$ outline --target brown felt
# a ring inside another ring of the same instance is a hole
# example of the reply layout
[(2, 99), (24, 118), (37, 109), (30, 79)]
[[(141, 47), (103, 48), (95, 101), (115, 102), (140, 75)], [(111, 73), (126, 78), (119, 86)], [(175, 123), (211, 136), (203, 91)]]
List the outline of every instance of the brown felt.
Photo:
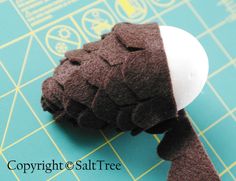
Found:
[(103, 89), (99, 89), (96, 94), (91, 107), (93, 111), (97, 117), (104, 120), (109, 123), (113, 123), (112, 124), (115, 122), (117, 114), (118, 114), (118, 109), (117, 105), (113, 102)]
[(77, 119), (79, 115), (82, 111), (86, 109), (86, 106), (82, 105), (82, 104), (71, 99), (67, 99), (63, 101), (64, 108), (67, 114), (76, 119)]
[[(137, 51), (132, 53), (125, 62), (122, 67), (122, 71), (125, 81), (130, 88), (135, 92), (140, 99), (146, 99), (151, 97), (163, 95), (164, 94), (169, 96), (172, 94), (171, 89), (168, 88), (172, 85), (170, 85), (170, 82), (166, 80), (167, 75), (169, 75), (168, 69), (167, 68), (167, 64), (165, 61), (165, 57), (164, 52), (160, 50), (153, 55), (153, 53), (145, 50), (143, 51)], [(159, 88), (162, 87), (161, 89)]]
[(103, 83), (108, 74), (111, 69), (111, 68), (103, 59), (98, 56), (94, 55), (92, 60), (89, 61), (80, 66), (81, 68), (80, 70), (84, 78), (91, 84), (97, 87), (103, 87)]
[(57, 107), (62, 108), (62, 105), (60, 104), (62, 100), (63, 96), (63, 94), (64, 94), (62, 89), (60, 85), (52, 78), (47, 78), (49, 79), (46, 79), (43, 83), (42, 87), (43, 97), (53, 104), (59, 106)]
[[(142, 102), (138, 104), (137, 105), (133, 112), (132, 118), (132, 122), (139, 127), (143, 128), (144, 129), (150, 128), (163, 121), (171, 118), (175, 116), (176, 114), (176, 108), (172, 108), (172, 102), (169, 97), (164, 96), (162, 97), (156, 97), (146, 101)], [(163, 105), (161, 106), (160, 107), (160, 102)]]
[(74, 100), (75, 101), (85, 105), (89, 107), (91, 107), (91, 104), (93, 100), (97, 90), (98, 89), (89, 84), (85, 78), (82, 75), (81, 71), (75, 70), (67, 80), (65, 83), (65, 87), (64, 89), (65, 95), (69, 98)]
[(65, 58), (60, 61), (60, 65), (61, 65), (70, 59), (67, 58)]
[(83, 50), (88, 51), (86, 52), (90, 52), (98, 50), (102, 44), (102, 41), (98, 41), (89, 43), (83, 45)]
[(65, 120), (81, 127), (97, 129), (101, 129), (107, 125), (111, 125), (121, 131), (126, 131), (130, 130), (132, 135), (136, 135), (144, 131), (148, 133), (166, 133), (158, 148), (159, 155), (164, 159), (172, 161), (172, 164), (168, 180), (194, 181), (207, 180), (214, 181), (219, 179), (197, 136), (185, 115), (184, 111), (177, 112), (171, 82), (167, 60), (158, 24), (154, 23), (148, 24), (142, 24), (120, 23), (115, 25), (110, 33), (102, 36), (101, 40), (86, 44), (81, 49), (69, 51), (56, 69), (52, 77), (48, 79), (43, 83), (41, 104), (44, 110), (52, 113), (57, 120)]
[(167, 131), (173, 127), (176, 121), (176, 118), (171, 118), (166, 120), (165, 120), (148, 129), (145, 130), (145, 132), (152, 134), (161, 134)]
[(106, 38), (110, 33), (106, 33), (102, 35), (101, 34), (101, 38), (102, 40)]
[(134, 107), (135, 106), (128, 106), (130, 107), (125, 107), (120, 110), (116, 118), (117, 127), (122, 131), (126, 131), (134, 129), (136, 127), (134, 123), (132, 123), (131, 118)]
[(77, 120), (79, 126), (82, 127), (87, 128), (100, 129), (104, 128), (107, 124), (106, 122), (101, 119), (97, 118), (91, 110), (87, 109), (83, 111), (79, 116)]
[[(102, 36), (102, 40), (83, 45), (83, 49), (73, 50), (66, 53), (64, 61), (56, 68), (53, 77), (61, 86), (64, 94), (63, 101), (58, 101), (63, 104), (63, 109), (69, 114), (75, 118), (79, 116), (80, 112), (86, 108), (94, 111), (96, 117), (112, 124), (116, 127), (120, 127), (127, 122), (127, 125), (131, 125), (131, 123), (136, 126), (126, 126), (121, 129), (130, 129), (134, 133), (138, 133), (143, 130), (147, 130), (152, 127), (156, 126), (156, 124), (176, 115), (176, 105), (172, 93), (172, 89), (166, 57), (159, 29), (158, 24), (154, 23), (141, 25), (128, 23), (119, 23), (113, 27), (112, 32)], [(131, 106), (135, 107), (131, 114), (122, 113), (123, 107)], [(117, 117), (124, 117), (124, 121)], [(129, 115), (131, 118), (128, 122)]]
[(138, 25), (127, 23), (121, 23), (116, 25), (115, 25), (113, 29), (117, 37), (126, 47), (137, 48), (145, 48), (145, 44), (146, 44), (144, 40), (145, 39), (144, 34), (141, 30), (140, 32), (140, 25)]
[(60, 109), (56, 106), (47, 100), (43, 97), (41, 97), (41, 104), (43, 108), (44, 111), (47, 111), (51, 113), (52, 114), (53, 114), (58, 111), (60, 111)]
[(61, 65), (60, 65), (55, 69), (53, 77), (61, 86), (64, 86), (64, 84), (67, 80), (73, 71), (77, 70), (81, 67), (80, 66), (74, 65), (69, 62), (71, 61), (67, 61), (65, 62)]
[(190, 123), (189, 119), (188, 119), (183, 110), (179, 112), (177, 119), (176, 117), (176, 122), (172, 129), (169, 130), (165, 135), (158, 147), (158, 153), (160, 157), (166, 160), (171, 160), (172, 163), (168, 178), (168, 181), (189, 181), (187, 180), (198, 181), (208, 180), (211, 181), (219, 181), (220, 179), (204, 149), (198, 137)]
[(77, 126), (76, 119), (75, 119), (69, 115), (64, 111), (59, 111), (57, 112), (56, 112), (53, 114), (54, 120), (58, 122), (65, 121), (72, 123), (74, 126)]
[(125, 83), (121, 72), (120, 67), (116, 67), (111, 71), (110, 72), (106, 79), (104, 83), (104, 87), (105, 91), (113, 101), (117, 104), (121, 106), (130, 104), (134, 104), (137, 103), (136, 97), (135, 95), (128, 87)]
[(80, 49), (78, 50), (74, 50), (67, 52), (66, 51), (65, 57), (69, 59), (69, 61), (73, 63), (82, 64), (87, 61), (91, 59), (91, 54), (84, 50), (84, 49)]
[(114, 34), (109, 34), (111, 35), (107, 35), (103, 41), (99, 50), (98, 49), (98, 54), (103, 58), (109, 62), (110, 66), (115, 65), (123, 63), (126, 58), (127, 58), (129, 51), (119, 42)]
[[(116, 27), (113, 28), (116, 35), (119, 40), (128, 48), (132, 48), (145, 49), (151, 46), (156, 46), (163, 47), (161, 42), (160, 39), (159, 27), (158, 26), (156, 23), (146, 24), (145, 26), (138, 24), (125, 23), (121, 23), (114, 26)], [(150, 42), (151, 40), (151, 44)]]

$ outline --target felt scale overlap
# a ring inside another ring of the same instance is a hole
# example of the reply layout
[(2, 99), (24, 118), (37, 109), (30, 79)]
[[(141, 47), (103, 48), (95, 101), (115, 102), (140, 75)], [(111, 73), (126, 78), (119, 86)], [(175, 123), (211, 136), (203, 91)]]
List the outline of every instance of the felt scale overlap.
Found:
[(86, 128), (101, 129), (108, 125), (111, 125), (121, 131), (126, 131), (130, 130), (133, 134), (143, 131), (150, 133), (166, 133), (158, 149), (158, 154), (164, 159), (172, 161), (172, 165), (168, 180), (194, 180), (198, 181), (203, 180), (220, 180), (216, 172), (193, 129), (183, 110), (178, 112), (174, 98), (167, 60), (158, 24), (153, 23), (141, 25), (126, 23), (121, 23), (114, 26), (111, 32), (103, 36), (101, 40), (84, 45), (82, 49), (70, 51), (65, 54), (66, 57), (56, 69), (52, 77), (44, 81), (43, 86), (42, 105), (45, 110), (51, 112), (57, 120), (68, 120), (74, 124)]

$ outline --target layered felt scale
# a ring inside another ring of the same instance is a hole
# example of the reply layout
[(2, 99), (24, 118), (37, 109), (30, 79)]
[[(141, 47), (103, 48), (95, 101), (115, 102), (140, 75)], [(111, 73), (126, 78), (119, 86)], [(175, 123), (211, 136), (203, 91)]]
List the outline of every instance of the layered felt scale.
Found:
[[(138, 25), (126, 23), (122, 23), (114, 26), (112, 32), (102, 36), (102, 39), (96, 42), (85, 44), (82, 49), (70, 51), (65, 54), (66, 57), (56, 69), (53, 76), (43, 82), (43, 105), (44, 109), (52, 113), (57, 120), (59, 114), (65, 114), (81, 127), (91, 127), (99, 129), (104, 127), (107, 124), (111, 124), (121, 131), (132, 130), (139, 128), (143, 130), (147, 130), (161, 122), (176, 115), (176, 108), (174, 99), (172, 93), (172, 89), (166, 57), (158, 25), (154, 24)], [(86, 121), (85, 117), (89, 118), (93, 117), (95, 119), (89, 119), (91, 124), (82, 123)]]
[(102, 36), (101, 40), (91, 43), (85, 44), (82, 49), (74, 50), (66, 53), (65, 57), (55, 71), (53, 76), (44, 81), (42, 91), (43, 93), (41, 101), (44, 110), (52, 113), (55, 119), (69, 121), (80, 127), (88, 128), (101, 129), (110, 124), (119, 131), (131, 131), (133, 135), (137, 134), (142, 131), (145, 131), (152, 134), (157, 133), (166, 133), (158, 148), (158, 153), (162, 158), (173, 162), (169, 175), (169, 180), (219, 180), (219, 178), (216, 172), (183, 110), (178, 112), (173, 94), (172, 85), (166, 56), (158, 24), (154, 23), (141, 25), (126, 23), (121, 23), (114, 26), (111, 32)]

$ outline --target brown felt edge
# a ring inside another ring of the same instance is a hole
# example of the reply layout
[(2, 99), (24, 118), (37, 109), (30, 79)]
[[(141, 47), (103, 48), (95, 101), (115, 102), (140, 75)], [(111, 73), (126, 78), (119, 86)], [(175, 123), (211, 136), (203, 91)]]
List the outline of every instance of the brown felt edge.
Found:
[[(189, 181), (187, 180), (196, 181), (205, 181), (203, 180), (212, 181), (220, 181), (220, 178), (204, 148), (192, 126), (191, 123), (184, 110), (180, 110), (177, 118), (176, 125), (170, 130), (166, 132), (158, 147), (158, 155), (166, 160), (172, 161), (170, 170), (168, 176), (168, 181), (174, 181), (178, 180)], [(178, 134), (178, 129), (180, 131)]]
[[(144, 35), (146, 31), (140, 39), (139, 34), (136, 33), (132, 34), (134, 28), (130, 29), (130, 32), (124, 33), (122, 29), (117, 26), (117, 29), (113, 28), (118, 39), (122, 44), (126, 45), (126, 48), (130, 51), (136, 51), (139, 49), (143, 50), (144, 48), (148, 48), (154, 54), (161, 49), (163, 52), (164, 59), (160, 60), (165, 64), (164, 70), (167, 70), (165, 77), (168, 84), (162, 89), (168, 89), (170, 90), (168, 94), (169, 100), (173, 103), (171, 109), (170, 107), (169, 113), (165, 105), (165, 113), (168, 113), (163, 115), (163, 109), (159, 109), (158, 114), (159, 121), (152, 121), (148, 124), (143, 123), (139, 120), (134, 122), (139, 124), (135, 126), (141, 126), (142, 128), (137, 127), (132, 130), (132, 134), (136, 134), (153, 126), (158, 122), (161, 123), (166, 120), (176, 116), (176, 105), (173, 94), (173, 90), (170, 77), (168, 63), (164, 48), (163, 42), (158, 25), (154, 24), (155, 25), (146, 25), (151, 27), (150, 32), (155, 34), (156, 38), (146, 38)], [(94, 58), (94, 57), (89, 56), (94, 53), (92, 50), (97, 50), (99, 46), (98, 44), (90, 43), (84, 46), (88, 52), (82, 50), (79, 55), (78, 52), (74, 51), (66, 54), (66, 59), (61, 63), (61, 67), (54, 72), (54, 76), (58, 83), (63, 87), (67, 79), (71, 73), (71, 69), (77, 70), (77, 69), (81, 70), (78, 65), (83, 65), (82, 68), (85, 66), (83, 62), (87, 62), (87, 59)], [(96, 94), (96, 96), (93, 102), (92, 107), (95, 114), (102, 119), (106, 120), (107, 123), (111, 124), (115, 124), (113, 120), (117, 116), (119, 112), (119, 108), (110, 100), (109, 95), (106, 95), (104, 89), (104, 95), (100, 90), (100, 94)], [(191, 171), (182, 169), (177, 161), (181, 158), (186, 160), (185, 154), (181, 154), (176, 157), (172, 154), (171, 160), (173, 160), (172, 166), (170, 171), (168, 180), (179, 180), (179, 175), (187, 175)], [(67, 115), (74, 117), (73, 120), (78, 118), (80, 116), (81, 120), (85, 114), (81, 115), (85, 108), (73, 110), (74, 106), (81, 103), (72, 101), (67, 102), (68, 104), (64, 105), (65, 110), (65, 114), (60, 114), (62, 118)], [(92, 78), (88, 80), (94, 85), (96, 81), (96, 86), (101, 88), (99, 83), (104, 79), (95, 79), (96, 72), (92, 71), (91, 70)], [(45, 109), (50, 109), (52, 112), (56, 112), (53, 109), (51, 110), (52, 105), (50, 105), (46, 100), (42, 100), (45, 106)], [(167, 155), (173, 151), (173, 149), (165, 153), (164, 158), (168, 160), (169, 156)], [(149, 42), (153, 40), (157, 40), (159, 42), (148, 43), (148, 45), (143, 42), (144, 37), (146, 42)], [(101, 110), (103, 104), (107, 105), (107, 111)], [(210, 167), (211, 173), (215, 173), (214, 167), (211, 165)], [(167, 132), (164, 137), (172, 130), (164, 128)], [(182, 148), (180, 143), (180, 151), (185, 148), (183, 143)], [(161, 131), (156, 128), (149, 131)], [(111, 66), (112, 65), (120, 62), (110, 62)], [(106, 35), (101, 39), (105, 39), (110, 35)], [(131, 41), (127, 39), (127, 35), (133, 40)], [(205, 157), (207, 155), (205, 151), (202, 153)], [(190, 180), (196, 179), (200, 177), (194, 177)], [(206, 160), (210, 161), (208, 155)], [(138, 43), (133, 46), (133, 42)], [(156, 48), (155, 43), (159, 44)], [(177, 151), (172, 153), (177, 154)], [(141, 44), (138, 47), (137, 44)], [(198, 138), (197, 142), (200, 142)], [(202, 144), (201, 146), (202, 150), (203, 148)], [(129, 26), (133, 27), (131, 24)], [(136, 36), (139, 38), (134, 38)], [(111, 110), (109, 114), (107, 113)], [(127, 24), (123, 26), (127, 26)], [(156, 30), (157, 26), (157, 33)], [(131, 49), (128, 48), (135, 48)], [(91, 54), (87, 53), (90, 52)]]

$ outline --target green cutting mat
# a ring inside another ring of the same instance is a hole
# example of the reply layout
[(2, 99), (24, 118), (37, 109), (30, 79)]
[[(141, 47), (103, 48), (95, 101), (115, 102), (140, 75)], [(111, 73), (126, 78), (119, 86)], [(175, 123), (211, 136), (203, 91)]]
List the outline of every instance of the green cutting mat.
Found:
[[(148, 0), (47, 0), (0, 0), (0, 180), (85, 180), (138, 180), (147, 181), (166, 180), (170, 163), (162, 160), (156, 156), (156, 147), (159, 141), (159, 137), (143, 133), (133, 138), (128, 132), (119, 134), (106, 131), (102, 132), (89, 132), (71, 127), (69, 124), (61, 125), (54, 122), (48, 113), (43, 112), (40, 105), (41, 85), (43, 80), (50, 76), (66, 50), (78, 48), (84, 43), (98, 39), (100, 34), (109, 31), (113, 24), (122, 21), (129, 21), (134, 23), (153, 22), (180, 27), (190, 32), (200, 40), (208, 53), (210, 64), (209, 79), (202, 93), (187, 109), (193, 123), (208, 153), (223, 181), (229, 181), (236, 180), (236, 41), (236, 3), (232, 0)], [(57, 162), (75, 161), (80, 159), (84, 161), (89, 160), (103, 159), (109, 162), (118, 162), (122, 163), (121, 171), (91, 171), (65, 170), (46, 173), (40, 169), (32, 173), (25, 173), (21, 170), (11, 171), (7, 169), (6, 163), (11, 160), (15, 160), (19, 163), (51, 162), (52, 158)]]

